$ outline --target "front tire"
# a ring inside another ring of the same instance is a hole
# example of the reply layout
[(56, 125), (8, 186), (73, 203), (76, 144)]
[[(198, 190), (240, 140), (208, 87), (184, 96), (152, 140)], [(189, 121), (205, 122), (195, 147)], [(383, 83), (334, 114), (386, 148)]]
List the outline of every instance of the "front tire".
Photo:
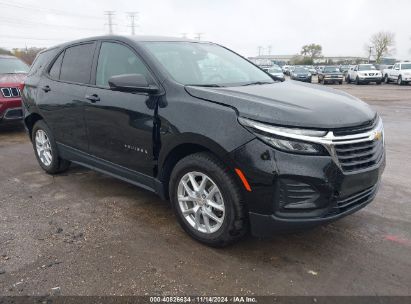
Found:
[(350, 81), (350, 77), (348, 74), (346, 77), (346, 83), (349, 84), (350, 84), (351, 80)]
[(186, 157), (179, 161), (174, 168), (171, 175), (169, 185), (169, 195), (178, 220), (183, 229), (193, 238), (205, 244), (215, 247), (221, 247), (226, 246), (238, 240), (245, 235), (248, 229), (246, 218), (246, 213), (239, 187), (230, 171), (215, 157), (211, 153), (194, 153)]
[(43, 170), (50, 174), (54, 174), (62, 172), (67, 170), (70, 166), (70, 162), (61, 158), (60, 158), (55, 140), (53, 135), (51, 131), (43, 120), (39, 120), (34, 124), (32, 131), (32, 142), (36, 157), (39, 164)]
[(359, 85), (360, 83), (359, 78), (357, 75), (355, 82), (356, 85)]
[(397, 84), (399, 85), (403, 85), (403, 83), (401, 75), (400, 75), (397, 80)]

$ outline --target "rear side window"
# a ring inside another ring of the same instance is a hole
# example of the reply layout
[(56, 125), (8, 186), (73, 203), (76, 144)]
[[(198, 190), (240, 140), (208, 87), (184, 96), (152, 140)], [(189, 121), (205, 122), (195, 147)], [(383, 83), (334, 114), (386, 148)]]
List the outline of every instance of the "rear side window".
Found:
[(94, 50), (94, 43), (88, 43), (67, 48), (64, 55), (62, 62), (60, 74), (60, 80), (78, 83), (82, 83), (87, 84), (90, 82), (90, 78), (92, 62)]
[(50, 77), (54, 79), (59, 79), (60, 75), (61, 66), (64, 54), (64, 52), (60, 54), (57, 59), (52, 66), (49, 72)]
[(149, 82), (152, 82), (151, 78), (147, 69), (143, 62), (139, 59), (131, 49), (121, 44), (109, 42), (103, 42), (101, 46), (98, 61), (96, 75), (96, 86), (109, 87), (108, 81), (110, 77), (123, 74), (143, 74)]
[(42, 52), (38, 54), (29, 71), (28, 76), (30, 76), (39, 75), (43, 69), (56, 54), (58, 51), (57, 47), (53, 49), (47, 50)]

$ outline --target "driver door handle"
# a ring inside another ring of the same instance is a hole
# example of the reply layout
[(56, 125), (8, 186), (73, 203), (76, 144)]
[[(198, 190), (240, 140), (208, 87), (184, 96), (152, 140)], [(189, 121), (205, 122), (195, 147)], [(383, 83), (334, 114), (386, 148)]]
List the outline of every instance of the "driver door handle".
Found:
[(46, 85), (42, 87), (42, 90), (47, 93), (47, 91), (48, 93), (51, 89), (49, 85)]
[(96, 94), (90, 94), (92, 95), (87, 95), (84, 97), (93, 103), (100, 101), (100, 99), (98, 95)]

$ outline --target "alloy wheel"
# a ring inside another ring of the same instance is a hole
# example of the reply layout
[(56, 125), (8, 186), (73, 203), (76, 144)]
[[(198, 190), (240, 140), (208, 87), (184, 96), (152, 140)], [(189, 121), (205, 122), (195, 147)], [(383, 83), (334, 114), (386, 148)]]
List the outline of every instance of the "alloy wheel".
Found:
[(204, 173), (192, 171), (185, 174), (181, 179), (178, 185), (177, 192), (177, 197), (180, 210), (184, 218), (191, 227), (198, 231), (206, 234), (210, 234), (218, 231), (224, 222), (225, 212), (225, 206), (221, 191), (212, 179)]
[(40, 160), (45, 166), (49, 166), (52, 162), (52, 153), (51, 144), (49, 138), (44, 130), (40, 129), (36, 132), (35, 138), (36, 150), (38, 156)]

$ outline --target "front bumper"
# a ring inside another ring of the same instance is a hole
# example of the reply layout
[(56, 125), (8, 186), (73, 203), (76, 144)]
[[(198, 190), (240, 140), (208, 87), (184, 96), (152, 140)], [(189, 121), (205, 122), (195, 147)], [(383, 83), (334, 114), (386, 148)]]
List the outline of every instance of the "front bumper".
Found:
[(379, 82), (383, 81), (382, 80), (382, 76), (380, 77), (359, 77), (359, 82), (362, 83)]
[(6, 123), (11, 122), (18, 121), (23, 119), (23, 113), (21, 103), (21, 98), (8, 98), (6, 99), (1, 99), (0, 102), (0, 123)]
[(371, 202), (377, 193), (380, 178), (385, 166), (385, 153), (379, 162), (374, 166), (354, 172), (344, 172), (335, 162), (331, 156), (317, 156), (292, 154), (273, 149), (260, 140), (256, 139), (231, 153), (237, 166), (242, 169), (251, 187), (252, 192), (244, 191), (245, 200), (247, 204), (252, 234), (261, 237), (265, 237), (281, 232), (299, 230), (312, 227), (338, 219), (359, 210)]

